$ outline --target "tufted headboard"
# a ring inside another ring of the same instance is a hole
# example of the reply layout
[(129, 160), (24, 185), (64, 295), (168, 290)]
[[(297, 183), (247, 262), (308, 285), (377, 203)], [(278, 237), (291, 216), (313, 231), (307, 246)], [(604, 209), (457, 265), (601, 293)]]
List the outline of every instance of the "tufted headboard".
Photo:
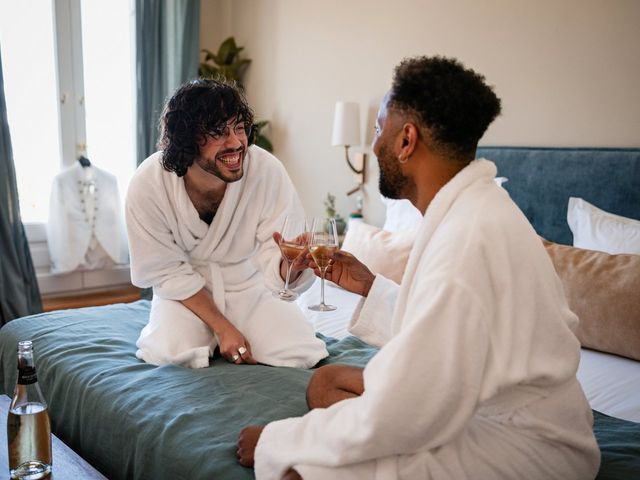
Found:
[(498, 167), (498, 175), (509, 179), (503, 185), (540, 235), (557, 243), (572, 245), (572, 235), (566, 220), (568, 197), (579, 197), (608, 212), (640, 220), (640, 149), (568, 148), (488, 147), (478, 147), (476, 157), (492, 160)]

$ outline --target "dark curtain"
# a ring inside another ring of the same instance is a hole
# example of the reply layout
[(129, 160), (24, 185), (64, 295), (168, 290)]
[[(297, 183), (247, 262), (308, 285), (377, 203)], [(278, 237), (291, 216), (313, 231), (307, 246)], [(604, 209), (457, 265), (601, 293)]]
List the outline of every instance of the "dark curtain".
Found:
[(41, 312), (42, 305), (34, 268), (23, 225), (20, 216), (19, 204), (12, 149), (7, 116), (1, 56), (0, 54), (0, 326), (15, 318)]
[(138, 164), (155, 151), (158, 135), (158, 122), (164, 102), (178, 86), (187, 81), (196, 78), (198, 73), (199, 49), (200, 0), (136, 0), (136, 77), (137, 111), (136, 120), (137, 160)]

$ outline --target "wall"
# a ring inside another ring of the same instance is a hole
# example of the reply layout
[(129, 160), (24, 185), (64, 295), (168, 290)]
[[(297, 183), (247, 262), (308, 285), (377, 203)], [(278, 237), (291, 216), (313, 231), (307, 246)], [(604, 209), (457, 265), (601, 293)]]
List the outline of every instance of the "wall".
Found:
[[(420, 54), (454, 56), (485, 75), (503, 101), (503, 114), (490, 128), (481, 143), (498, 145), (563, 146), (640, 146), (640, 28), (640, 2), (633, 0), (542, 0), (535, 2), (515, 0), (395, 0), (322, 0), (202, 0), (202, 46), (213, 49), (227, 34), (233, 34), (253, 61), (246, 80), (249, 99), (260, 119), (270, 119), (273, 124), (270, 133), (278, 157), (283, 161), (298, 189), (309, 214), (322, 214), (322, 201), (328, 191), (336, 194), (339, 213), (346, 215), (354, 208), (355, 200), (344, 195), (354, 184), (343, 158), (343, 150), (330, 145), (333, 109), (336, 100), (360, 101), (364, 144), (369, 145), (378, 102), (390, 84), (392, 69), (402, 57)], [(372, 159), (365, 201), (365, 218), (380, 225), (384, 213), (377, 194), (377, 163)]]
[(232, 5), (231, 0), (201, 0), (201, 10), (200, 15), (201, 17), (199, 39), (201, 48), (209, 49), (215, 53), (220, 43), (227, 37), (232, 35), (231, 29), (232, 21)]

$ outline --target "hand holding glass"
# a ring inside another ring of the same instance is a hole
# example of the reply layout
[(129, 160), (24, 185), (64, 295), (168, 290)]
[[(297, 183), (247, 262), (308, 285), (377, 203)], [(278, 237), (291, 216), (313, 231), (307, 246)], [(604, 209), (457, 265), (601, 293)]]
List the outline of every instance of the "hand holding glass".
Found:
[(324, 284), (326, 271), (330, 264), (333, 255), (338, 249), (338, 238), (335, 219), (317, 218), (313, 220), (310, 236), (309, 250), (314, 261), (321, 273), (321, 300), (320, 304), (309, 306), (309, 309), (315, 311), (329, 311), (336, 310), (337, 307), (325, 304), (324, 297)]
[(274, 295), (285, 301), (292, 301), (299, 297), (297, 293), (289, 289), (290, 276), (294, 262), (304, 253), (307, 247), (309, 237), (307, 223), (304, 218), (292, 216), (287, 216), (283, 225), (280, 238), (278, 242), (282, 256), (288, 263), (284, 288), (278, 292), (274, 292)]

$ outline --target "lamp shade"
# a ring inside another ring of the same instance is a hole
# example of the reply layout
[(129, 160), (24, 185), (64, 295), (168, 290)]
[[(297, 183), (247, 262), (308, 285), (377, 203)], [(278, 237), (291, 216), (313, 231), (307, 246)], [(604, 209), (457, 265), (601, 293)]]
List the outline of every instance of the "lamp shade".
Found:
[(359, 104), (355, 102), (347, 102), (337, 101), (335, 107), (332, 140), (332, 146), (355, 145), (360, 145), (360, 131)]

